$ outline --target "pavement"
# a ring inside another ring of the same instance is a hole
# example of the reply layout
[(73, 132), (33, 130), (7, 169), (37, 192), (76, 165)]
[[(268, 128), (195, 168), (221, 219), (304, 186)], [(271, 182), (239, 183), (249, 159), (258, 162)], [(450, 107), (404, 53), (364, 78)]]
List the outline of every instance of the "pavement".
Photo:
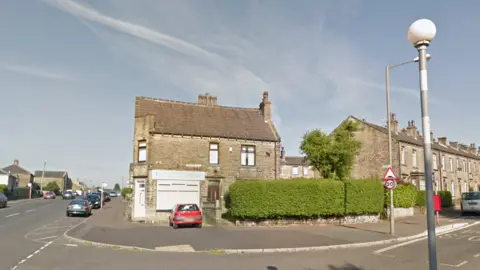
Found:
[[(188, 228), (174, 230), (168, 227), (149, 224), (137, 224), (124, 221), (123, 214), (125, 203), (120, 200), (114, 200), (105, 206), (101, 215), (94, 216), (84, 223), (67, 232), (67, 236), (92, 243), (94, 242), (117, 246), (136, 247), (135, 248), (165, 251), (200, 251), (223, 250), (229, 253), (254, 252), (272, 252), (281, 249), (288, 251), (293, 248), (299, 250), (314, 247), (318, 250), (326, 246), (354, 246), (358, 243), (373, 242), (377, 245), (387, 242), (392, 242), (396, 239), (420, 234), (426, 231), (426, 218), (422, 215), (396, 220), (396, 236), (389, 235), (389, 224), (386, 220), (375, 224), (364, 224), (337, 226), (331, 225), (320, 226), (270, 227), (203, 227), (202, 229)], [(460, 217), (449, 212), (449, 218), (441, 218), (440, 227), (448, 228), (460, 223), (470, 223), (475, 220), (460, 221)]]
[(30, 200), (22, 200), (9, 202), (8, 208), (0, 209), (0, 246), (0, 255), (1, 269), (9, 269), (14, 266), (25, 257), (39, 249), (44, 244), (46, 240), (51, 241), (63, 235), (63, 232), (72, 227), (85, 220), (81, 218), (69, 218), (65, 217), (65, 210), (68, 202), (60, 199), (51, 200), (35, 199)]
[[(93, 269), (104, 270), (108, 269), (129, 270), (133, 269), (154, 270), (162, 269), (177, 270), (226, 270), (315, 270), (381, 270), (428, 269), (426, 240), (422, 238), (418, 240), (388, 246), (363, 248), (357, 249), (314, 252), (242, 254), (229, 255), (210, 253), (183, 253), (149, 252), (126, 250), (117, 250), (110, 248), (101, 248), (93, 246), (65, 246), (68, 242), (64, 239), (60, 238), (55, 240), (56, 244), (49, 245), (20, 265), (14, 270), (56, 270), (69, 269), (74, 270)], [(437, 237), (438, 270), (477, 270), (480, 263), (480, 240), (480, 223), (470, 227)]]

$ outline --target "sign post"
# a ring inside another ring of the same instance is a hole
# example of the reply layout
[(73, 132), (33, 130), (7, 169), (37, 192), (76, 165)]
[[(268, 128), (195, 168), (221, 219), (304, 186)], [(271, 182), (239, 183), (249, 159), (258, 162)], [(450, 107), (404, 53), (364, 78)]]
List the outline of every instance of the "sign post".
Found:
[(30, 183), (28, 183), (29, 191), (29, 199), (32, 199), (32, 184)]
[(386, 188), (390, 190), (390, 224), (391, 232), (389, 232), (393, 235), (395, 234), (394, 223), (395, 225), (394, 212), (394, 194), (393, 189), (396, 188), (397, 184), (397, 180), (398, 178), (391, 167), (389, 166), (386, 171), (383, 177), (385, 189)]

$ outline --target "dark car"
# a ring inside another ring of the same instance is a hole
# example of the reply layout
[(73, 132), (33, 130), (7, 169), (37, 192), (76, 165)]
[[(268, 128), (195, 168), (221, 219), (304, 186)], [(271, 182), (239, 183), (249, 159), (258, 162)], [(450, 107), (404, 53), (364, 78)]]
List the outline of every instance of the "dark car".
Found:
[(97, 209), (101, 208), (101, 200), (100, 196), (99, 196), (95, 194), (88, 194), (86, 197), (86, 199), (93, 209)]
[(109, 192), (103, 192), (104, 200), (106, 202), (107, 202), (111, 201), (111, 197)]
[(66, 191), (62, 193), (62, 199), (65, 200), (70, 199), (74, 199), (75, 197), (75, 195), (70, 191)]
[(67, 206), (66, 215), (70, 217), (71, 216), (81, 215), (87, 217), (91, 215), (91, 208), (87, 200), (79, 199), (75, 199), (70, 202)]

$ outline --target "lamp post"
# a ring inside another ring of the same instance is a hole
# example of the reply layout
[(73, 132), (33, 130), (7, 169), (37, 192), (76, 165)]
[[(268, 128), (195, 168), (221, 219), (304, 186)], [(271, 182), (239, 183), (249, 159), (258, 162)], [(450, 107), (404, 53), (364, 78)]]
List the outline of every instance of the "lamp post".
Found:
[[(386, 95), (387, 117), (388, 139), (389, 167), (393, 166), (392, 149), (391, 121), (391, 113), (390, 90), (390, 70), (391, 70), (397, 67), (416, 62), (419, 62), (419, 57), (415, 57), (415, 58), (409, 61), (404, 62), (396, 64), (391, 66), (387, 66), (385, 69), (386, 79)], [(390, 234), (393, 235), (395, 234), (395, 230), (394, 205), (394, 193), (393, 189), (390, 189)], [(432, 57), (427, 53), (427, 59), (430, 59)]]
[(434, 23), (427, 19), (419, 19), (410, 25), (408, 32), (408, 41), (418, 50), (419, 64), (419, 74), (421, 102), (422, 125), (424, 144), (424, 171), (426, 186), (427, 226), (428, 240), (429, 270), (437, 270), (437, 257), (436, 246), (435, 221), (433, 195), (432, 156), (430, 126), (430, 120), (428, 110), (428, 93), (427, 70), (427, 48), (436, 35), (436, 27)]

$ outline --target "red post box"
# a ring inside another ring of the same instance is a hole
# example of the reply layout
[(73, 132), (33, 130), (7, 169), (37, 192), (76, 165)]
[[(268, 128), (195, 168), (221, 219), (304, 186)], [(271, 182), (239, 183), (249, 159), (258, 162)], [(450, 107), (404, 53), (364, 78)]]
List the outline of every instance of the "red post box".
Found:
[(442, 209), (441, 196), (439, 195), (435, 195), (433, 196), (434, 206), (434, 210), (437, 211), (441, 211)]

